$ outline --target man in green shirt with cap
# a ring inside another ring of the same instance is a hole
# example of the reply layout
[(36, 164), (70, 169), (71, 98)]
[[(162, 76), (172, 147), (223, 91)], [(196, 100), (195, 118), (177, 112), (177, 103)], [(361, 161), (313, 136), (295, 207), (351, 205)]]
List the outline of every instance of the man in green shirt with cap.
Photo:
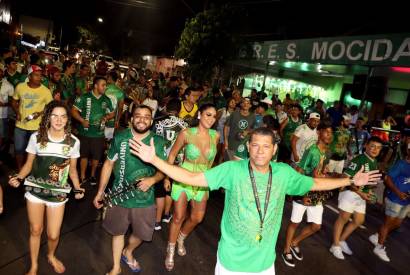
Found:
[(312, 178), (298, 173), (286, 164), (270, 162), (277, 148), (273, 132), (267, 128), (258, 128), (251, 133), (248, 147), (250, 160), (228, 161), (203, 173), (190, 172), (177, 166), (171, 165), (156, 156), (153, 139), (148, 146), (135, 139), (130, 140), (131, 153), (135, 154), (144, 161), (152, 164), (175, 180), (194, 186), (209, 187), (212, 191), (221, 188), (225, 188), (225, 204), (221, 224), (221, 239), (218, 247), (217, 262), (214, 274), (239, 274), (243, 272), (274, 275), (275, 247), (280, 227), (285, 199), (285, 195), (303, 195), (309, 191), (329, 190), (353, 184), (360, 186), (376, 181), (381, 177), (376, 171), (364, 174), (361, 169), (352, 179)]

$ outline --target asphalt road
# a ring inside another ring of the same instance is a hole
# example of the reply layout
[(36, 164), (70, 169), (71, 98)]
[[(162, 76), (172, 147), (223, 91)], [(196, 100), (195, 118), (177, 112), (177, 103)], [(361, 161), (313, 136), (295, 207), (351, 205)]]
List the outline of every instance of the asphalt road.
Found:
[[(306, 275), (329, 274), (347, 274), (351, 275), (362, 274), (409, 274), (410, 246), (410, 223), (407, 219), (400, 230), (394, 232), (390, 235), (386, 244), (388, 254), (391, 259), (390, 263), (381, 262), (372, 252), (372, 246), (367, 239), (369, 235), (375, 232), (381, 224), (383, 217), (382, 208), (370, 205), (364, 226), (356, 231), (347, 242), (354, 252), (354, 256), (347, 256), (345, 260), (338, 260), (331, 255), (328, 250), (331, 244), (333, 224), (337, 216), (336, 209), (336, 202), (334, 198), (325, 209), (322, 230), (300, 244), (305, 259), (297, 264), (295, 268), (286, 267), (280, 256), (284, 244), (285, 230), (290, 216), (291, 204), (287, 201), (277, 245), (276, 274), (302, 274)], [(66, 274), (80, 275), (87, 274), (105, 274), (110, 268), (112, 263), (111, 254), (111, 238), (102, 228), (99, 213), (92, 205), (92, 200), (97, 188), (87, 187), (87, 197), (81, 201), (70, 200), (67, 205), (57, 256), (66, 264)], [(187, 238), (186, 245), (188, 253), (184, 258), (176, 255), (175, 268), (172, 272), (167, 272), (163, 266), (168, 230), (168, 226), (164, 225), (163, 230), (154, 233), (153, 242), (145, 243), (135, 251), (134, 255), (140, 263), (143, 269), (140, 274), (151, 275), (161, 274), (202, 275), (213, 274), (216, 258), (217, 243), (220, 235), (220, 222), (223, 205), (223, 193), (213, 192), (209, 201), (206, 217), (201, 225)], [(28, 248), (28, 226), (26, 210), (22, 190), (17, 190), (7, 187), (5, 177), (7, 173), (2, 167), (0, 171), (0, 178), (5, 194), (5, 213), (0, 216), (0, 275), (20, 275), (27, 271), (29, 263)], [(46, 239), (44, 235), (39, 260), (40, 270), (39, 274), (55, 274), (46, 259)], [(124, 264), (122, 274), (133, 274)]]

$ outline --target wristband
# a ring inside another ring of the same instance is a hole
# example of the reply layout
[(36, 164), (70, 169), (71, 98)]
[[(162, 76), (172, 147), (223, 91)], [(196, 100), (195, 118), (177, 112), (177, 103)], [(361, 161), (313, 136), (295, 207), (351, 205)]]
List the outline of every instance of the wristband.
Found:
[(353, 177), (349, 177), (349, 182), (351, 187), (358, 187), (355, 185), (355, 181)]

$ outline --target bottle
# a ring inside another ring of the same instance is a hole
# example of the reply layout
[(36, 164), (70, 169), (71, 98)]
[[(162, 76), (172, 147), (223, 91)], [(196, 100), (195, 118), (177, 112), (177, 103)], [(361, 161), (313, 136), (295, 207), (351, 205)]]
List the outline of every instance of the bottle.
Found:
[(103, 119), (100, 124), (100, 128), (99, 126), (100, 131), (104, 131), (105, 127), (105, 122), (106, 124), (105, 119)]
[(35, 112), (27, 116), (24, 120), (25, 122), (29, 122), (30, 121), (38, 118), (40, 114), (41, 113)]

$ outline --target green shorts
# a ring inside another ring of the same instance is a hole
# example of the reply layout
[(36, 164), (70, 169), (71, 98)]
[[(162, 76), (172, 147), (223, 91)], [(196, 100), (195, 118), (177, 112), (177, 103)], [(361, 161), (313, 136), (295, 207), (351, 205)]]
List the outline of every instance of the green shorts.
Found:
[[(175, 201), (177, 201), (182, 193), (185, 192), (188, 201), (193, 200), (197, 201), (198, 202), (202, 201), (202, 200), (205, 195), (209, 198), (209, 188), (205, 187), (195, 187), (178, 182), (175, 181), (172, 186), (171, 194), (171, 198)], [(184, 162), (181, 166), (181, 167), (193, 172), (202, 172), (208, 170), (208, 166), (199, 164), (195, 164), (188, 162)]]
[(209, 196), (209, 189), (204, 187), (195, 187), (183, 184), (184, 183), (174, 182), (172, 186), (171, 198), (175, 201), (177, 201), (182, 193), (185, 192), (188, 201), (193, 200), (197, 201), (198, 202), (202, 201), (204, 195), (207, 195), (207, 199)]

